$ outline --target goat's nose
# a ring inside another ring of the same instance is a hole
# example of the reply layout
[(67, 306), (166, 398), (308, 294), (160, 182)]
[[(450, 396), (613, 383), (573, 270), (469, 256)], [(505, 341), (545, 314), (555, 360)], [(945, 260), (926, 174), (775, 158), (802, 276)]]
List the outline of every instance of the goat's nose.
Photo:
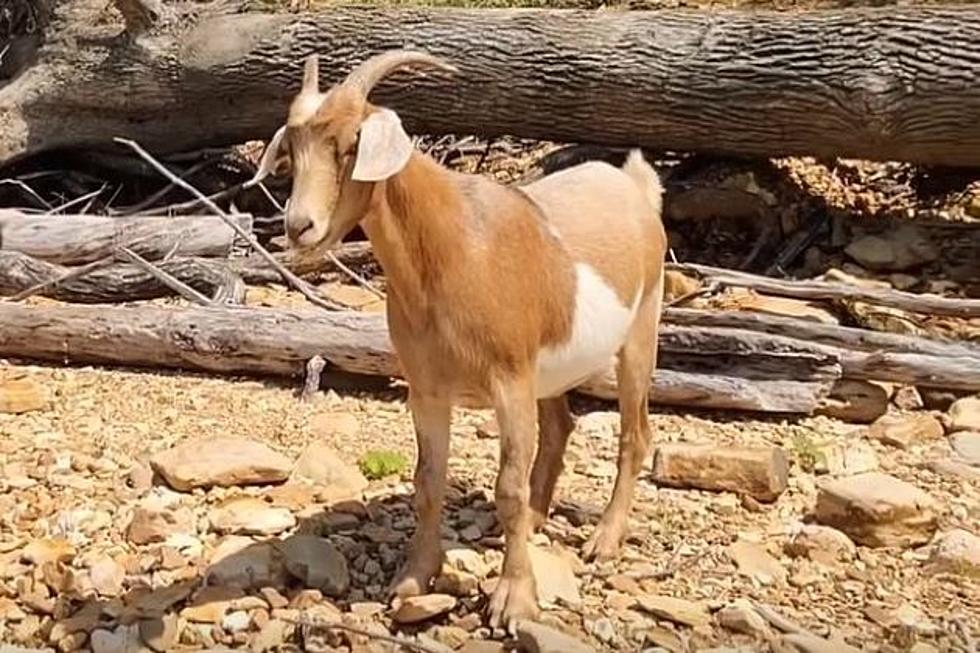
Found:
[(313, 227), (313, 221), (309, 216), (303, 215), (294, 215), (288, 216), (286, 223), (286, 232), (289, 239), (293, 241), (298, 241), (305, 232)]

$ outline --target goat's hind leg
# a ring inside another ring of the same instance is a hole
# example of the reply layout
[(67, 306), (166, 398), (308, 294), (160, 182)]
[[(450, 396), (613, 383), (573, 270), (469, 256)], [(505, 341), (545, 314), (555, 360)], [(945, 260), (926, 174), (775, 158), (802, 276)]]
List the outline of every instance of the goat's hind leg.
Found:
[(588, 559), (610, 559), (618, 554), (628, 530), (628, 521), (635, 485), (650, 447), (651, 433), (648, 416), (648, 403), (651, 374), (656, 362), (657, 338), (663, 293), (656, 289), (642, 304), (624, 345), (618, 355), (617, 376), (621, 425), (618, 468), (613, 494), (594, 533), (584, 546), (584, 556)]
[(426, 593), (431, 579), (440, 571), (443, 559), (441, 540), (441, 516), (445, 494), (451, 415), (451, 406), (447, 397), (416, 392), (410, 389), (409, 402), (417, 437), (418, 455), (414, 478), (415, 492), (414, 499), (417, 521), (407, 560), (390, 589), (391, 594), (403, 597)]
[(563, 459), (568, 439), (574, 428), (574, 422), (568, 406), (567, 396), (563, 394), (557, 397), (538, 400), (538, 421), (539, 425), (538, 448), (531, 474), (530, 502), (532, 525), (532, 531), (540, 528), (547, 520), (557, 481), (563, 468)]

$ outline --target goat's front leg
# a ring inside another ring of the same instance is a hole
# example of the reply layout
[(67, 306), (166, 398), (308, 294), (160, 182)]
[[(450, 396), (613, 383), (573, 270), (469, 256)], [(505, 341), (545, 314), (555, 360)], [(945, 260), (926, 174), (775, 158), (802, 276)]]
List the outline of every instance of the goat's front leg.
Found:
[(496, 510), (505, 535), (505, 555), (499, 581), (490, 599), (490, 625), (495, 628), (502, 626), (507, 627), (515, 621), (524, 618), (535, 619), (538, 613), (536, 588), (527, 547), (527, 542), (531, 529), (531, 513), (529, 507), (531, 461), (534, 454), (537, 405), (534, 394), (533, 379), (529, 374), (497, 383), (494, 394), (495, 409), (500, 430), (500, 465), (495, 490)]
[(440, 571), (443, 559), (443, 552), (441, 544), (441, 519), (446, 483), (450, 428), (451, 406), (447, 397), (410, 390), (409, 403), (417, 438), (417, 460), (414, 478), (415, 494), (414, 499), (417, 521), (407, 560), (391, 587), (391, 594), (402, 597), (417, 595), (427, 591), (430, 580)]

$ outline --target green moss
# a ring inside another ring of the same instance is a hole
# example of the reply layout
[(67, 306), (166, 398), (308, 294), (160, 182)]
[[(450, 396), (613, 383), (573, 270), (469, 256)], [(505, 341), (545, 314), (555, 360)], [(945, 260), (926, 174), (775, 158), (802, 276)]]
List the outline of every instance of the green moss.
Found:
[(394, 474), (401, 475), (408, 467), (408, 459), (399, 452), (391, 450), (371, 450), (363, 455), (358, 463), (363, 474), (370, 480), (377, 480)]

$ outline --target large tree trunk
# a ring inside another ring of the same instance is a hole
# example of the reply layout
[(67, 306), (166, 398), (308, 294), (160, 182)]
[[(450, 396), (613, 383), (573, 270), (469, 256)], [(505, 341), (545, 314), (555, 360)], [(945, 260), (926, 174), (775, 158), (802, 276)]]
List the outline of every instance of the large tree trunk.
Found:
[(105, 20), (106, 0), (51, 0), (55, 13), (39, 51), (19, 60), (36, 62), (0, 90), (0, 163), (37, 150), (108, 142), (112, 136), (127, 136), (158, 152), (268, 137), (284, 118), (288, 99), (297, 90), (303, 57), (318, 51), (324, 83), (331, 83), (369, 55), (393, 47), (424, 48), (459, 65), (459, 75), (399, 76), (380, 86), (375, 99), (398, 110), (414, 132), (462, 132), (744, 155), (812, 154), (958, 165), (980, 165), (980, 60), (975, 51), (980, 38), (980, 7), (882, 8), (803, 13), (745, 12), (590, 12), (586, 11), (328, 7), (305, 15), (239, 12), (241, 1), (156, 3), (158, 13), (146, 10), (149, 0), (114, 0), (128, 20)]

